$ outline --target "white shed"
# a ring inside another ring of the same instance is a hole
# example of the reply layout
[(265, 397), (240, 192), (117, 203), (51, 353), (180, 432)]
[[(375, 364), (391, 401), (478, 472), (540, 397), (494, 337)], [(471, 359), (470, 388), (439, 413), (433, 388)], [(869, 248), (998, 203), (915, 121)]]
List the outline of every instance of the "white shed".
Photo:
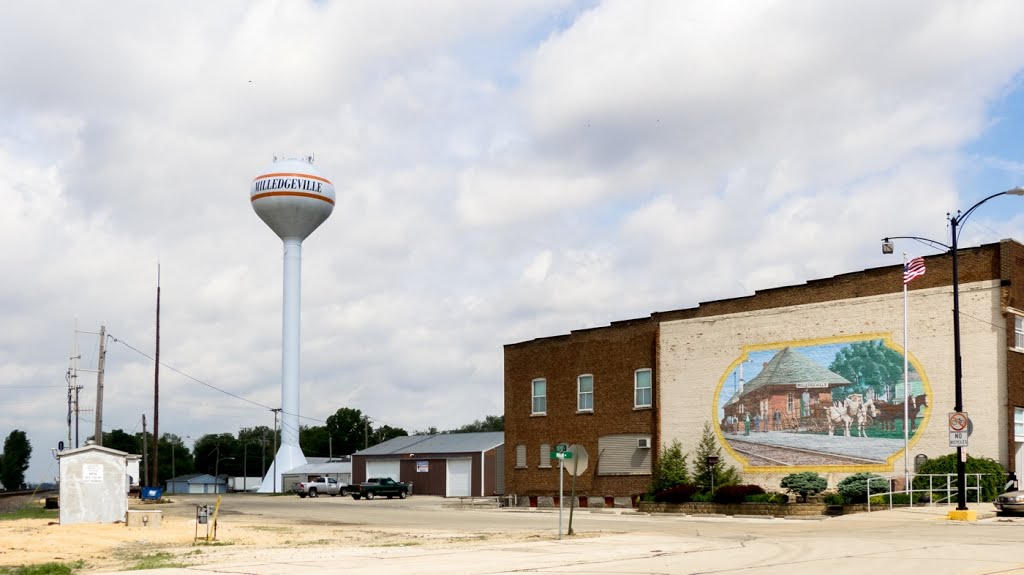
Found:
[(59, 491), (60, 497), (59, 512), (60, 524), (64, 525), (84, 523), (113, 523), (125, 520), (128, 507), (127, 493), (129, 488), (129, 481), (127, 473), (127, 453), (89, 443), (80, 448), (58, 452), (60, 484)]
[(171, 494), (183, 494), (227, 493), (227, 484), (225, 480), (214, 477), (208, 474), (189, 474), (180, 476), (167, 480), (167, 486), (166, 493)]

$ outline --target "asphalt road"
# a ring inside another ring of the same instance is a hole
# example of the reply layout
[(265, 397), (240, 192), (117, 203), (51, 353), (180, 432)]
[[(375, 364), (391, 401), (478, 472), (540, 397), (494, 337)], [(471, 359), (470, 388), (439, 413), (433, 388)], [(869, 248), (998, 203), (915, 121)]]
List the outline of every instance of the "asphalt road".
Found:
[[(524, 572), (559, 573), (683, 573), (852, 574), (923, 573), (932, 574), (1024, 573), (1024, 519), (987, 518), (973, 523), (946, 521), (944, 508), (920, 508), (808, 520), (637, 514), (631, 510), (620, 512), (577, 510), (572, 521), (577, 537), (558, 538), (558, 510), (464, 509), (450, 507), (451, 501), (433, 497), (414, 497), (404, 500), (355, 501), (350, 498), (310, 498), (231, 495), (224, 497), (220, 512), (226, 523), (234, 513), (255, 516), (268, 523), (301, 521), (310, 525), (351, 525), (355, 528), (383, 527), (478, 532), (548, 531), (550, 537), (528, 542), (497, 543), (483, 547), (430, 549), (370, 547), (284, 550), (246, 563), (149, 571), (153, 575), (224, 573), (282, 574), (303, 573), (499, 574)], [(180, 496), (174, 507), (192, 513), (196, 504), (212, 503), (213, 496)], [(971, 508), (988, 516), (990, 504)]]

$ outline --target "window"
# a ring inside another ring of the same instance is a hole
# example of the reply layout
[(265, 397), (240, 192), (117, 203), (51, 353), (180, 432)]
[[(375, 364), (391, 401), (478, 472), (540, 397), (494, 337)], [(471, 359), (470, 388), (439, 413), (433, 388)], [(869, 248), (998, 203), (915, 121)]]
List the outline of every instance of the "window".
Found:
[(546, 414), (546, 379), (536, 379), (532, 381), (532, 414), (537, 415), (541, 415)]
[(1015, 408), (1014, 413), (1014, 428), (1016, 441), (1024, 441), (1024, 408)]
[(593, 412), (593, 375), (580, 375), (578, 378), (578, 411), (582, 411)]
[(1018, 349), (1024, 349), (1024, 317), (1016, 316), (1015, 319), (1015, 347)]
[(643, 408), (652, 406), (652, 382), (650, 369), (640, 369), (635, 372), (635, 408)]
[(550, 456), (551, 448), (549, 444), (540, 444), (540, 456), (539, 463), (538, 467), (543, 468), (551, 468), (551, 461)]
[(516, 446), (516, 468), (527, 468), (526, 455), (526, 446), (522, 444)]
[(787, 392), (787, 413), (792, 414), (794, 410), (794, 406), (795, 400), (793, 392)]

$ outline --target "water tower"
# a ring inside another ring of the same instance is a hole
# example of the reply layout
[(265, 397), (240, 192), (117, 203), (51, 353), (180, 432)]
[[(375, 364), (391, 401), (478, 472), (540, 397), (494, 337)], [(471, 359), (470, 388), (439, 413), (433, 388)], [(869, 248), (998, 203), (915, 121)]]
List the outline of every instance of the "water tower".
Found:
[(307, 462), (299, 445), (299, 411), (301, 256), (302, 242), (331, 215), (335, 201), (335, 191), (332, 183), (318, 171), (311, 157), (277, 159), (252, 181), (250, 194), (252, 207), (260, 218), (282, 239), (284, 265), (283, 298), (281, 421), (281, 444), (258, 492), (283, 492), (280, 475)]

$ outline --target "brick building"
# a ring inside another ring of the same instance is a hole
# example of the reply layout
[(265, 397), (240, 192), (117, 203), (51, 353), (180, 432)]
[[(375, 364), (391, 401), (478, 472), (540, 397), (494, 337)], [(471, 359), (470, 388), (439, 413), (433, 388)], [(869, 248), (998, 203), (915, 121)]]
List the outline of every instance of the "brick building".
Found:
[[(909, 346), (904, 342), (902, 265), (875, 268), (758, 292), (750, 296), (703, 303), (693, 308), (654, 313), (646, 317), (505, 346), (506, 492), (519, 495), (556, 494), (559, 480), (548, 453), (556, 443), (582, 444), (590, 454), (590, 467), (577, 481), (577, 493), (594, 497), (635, 495), (646, 490), (658, 448), (679, 439), (687, 453), (694, 452), (704, 424), (711, 423), (728, 462), (742, 470), (745, 480), (776, 489), (783, 474), (810, 469), (827, 475), (832, 484), (851, 472), (866, 471), (900, 476), (918, 454), (933, 457), (950, 453), (945, 417), (954, 404), (951, 254), (926, 257), (927, 273), (908, 285)], [(967, 452), (996, 459), (1013, 471), (1024, 467), (1024, 245), (1008, 240), (959, 251), (963, 405), (975, 425)], [(912, 431), (905, 441), (903, 433), (904, 396)], [(903, 357), (910, 385), (904, 395)], [(747, 414), (761, 425), (744, 427)]]

